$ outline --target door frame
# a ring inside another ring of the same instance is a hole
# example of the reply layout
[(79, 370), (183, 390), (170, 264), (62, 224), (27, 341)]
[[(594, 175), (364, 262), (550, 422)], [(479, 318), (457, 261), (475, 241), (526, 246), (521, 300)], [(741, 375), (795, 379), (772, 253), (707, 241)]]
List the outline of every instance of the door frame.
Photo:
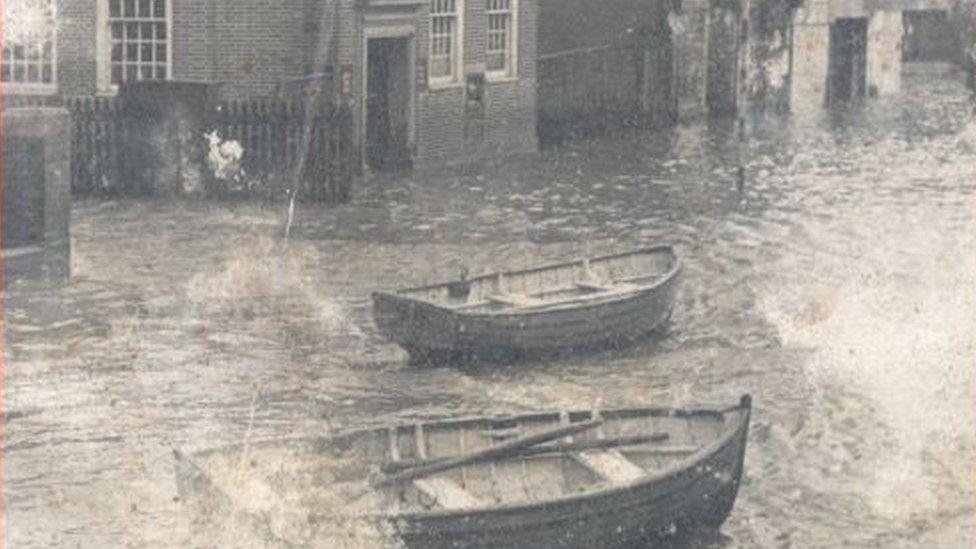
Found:
[(413, 26), (403, 25), (371, 24), (368, 20), (364, 26), (362, 42), (362, 64), (360, 122), (360, 130), (359, 145), (361, 151), (362, 167), (364, 171), (369, 169), (368, 161), (366, 153), (368, 120), (369, 66), (369, 40), (374, 39), (380, 39), (389, 38), (406, 40), (409, 85), (408, 112), (407, 146), (412, 160), (414, 153), (415, 136), (416, 88), (416, 63), (415, 30)]

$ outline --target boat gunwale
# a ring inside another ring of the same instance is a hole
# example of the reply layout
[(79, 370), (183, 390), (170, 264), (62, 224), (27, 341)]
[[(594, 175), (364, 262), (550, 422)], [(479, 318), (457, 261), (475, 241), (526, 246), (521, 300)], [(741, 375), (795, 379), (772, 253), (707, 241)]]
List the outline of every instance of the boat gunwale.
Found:
[(180, 451), (188, 457), (195, 456), (205, 456), (247, 448), (259, 448), (271, 445), (294, 443), (330, 445), (341, 439), (392, 429), (409, 429), (419, 423), (424, 425), (425, 430), (440, 426), (447, 427), (457, 427), (484, 422), (507, 422), (547, 417), (551, 416), (558, 419), (560, 414), (564, 412), (570, 415), (591, 415), (597, 412), (605, 418), (615, 415), (638, 414), (649, 417), (664, 416), (674, 417), (719, 416), (741, 409), (741, 405), (725, 406), (713, 405), (696, 406), (691, 408), (665, 407), (635, 407), (600, 409), (550, 410), (530, 411), (523, 413), (501, 413), (494, 415), (475, 415), (456, 417), (430, 418), (420, 418), (410, 421), (404, 419), (391, 424), (385, 424), (376, 426), (345, 429), (329, 435), (310, 435), (264, 438), (255, 440), (201, 448), (187, 447)]
[[(469, 318), (496, 318), (509, 316), (514, 317), (536, 315), (566, 310), (578, 310), (612, 304), (634, 299), (640, 295), (654, 291), (673, 280), (680, 272), (683, 266), (672, 245), (659, 245), (626, 252), (592, 257), (587, 260), (595, 261), (663, 251), (667, 252), (672, 260), (672, 267), (646, 284), (638, 284), (620, 291), (602, 291), (567, 299), (515, 307), (493, 311), (467, 311), (449, 306), (430, 300), (404, 295), (409, 292), (438, 289), (448, 286), (452, 282), (446, 282), (391, 291), (376, 291), (371, 294), (374, 301), (379, 297), (426, 307), (454, 316)], [(468, 281), (485, 280), (500, 275), (525, 274), (578, 264), (587, 258), (514, 271), (502, 271), (480, 275)]]

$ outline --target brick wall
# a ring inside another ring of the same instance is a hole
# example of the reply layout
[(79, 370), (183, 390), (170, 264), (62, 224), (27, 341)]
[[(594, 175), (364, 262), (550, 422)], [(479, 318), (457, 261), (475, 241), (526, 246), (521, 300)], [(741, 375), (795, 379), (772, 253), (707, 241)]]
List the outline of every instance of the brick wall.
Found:
[(58, 4), (57, 67), (59, 93), (66, 96), (76, 96), (93, 95), (96, 90), (96, 40), (95, 36), (96, 20), (95, 0), (60, 0)]
[(31, 108), (11, 110), (3, 115), (3, 155), (7, 160), (3, 167), (5, 194), (3, 208), (4, 235), (2, 244), (4, 285), (8, 288), (18, 285), (32, 286), (66, 282), (70, 273), (70, 116), (64, 109)]
[(220, 93), (223, 98), (253, 98), (274, 95), (281, 82), (297, 80), (305, 74), (307, 46), (305, 0), (173, 0), (173, 78), (180, 80), (201, 80), (223, 84)]
[[(173, 79), (218, 83), (220, 99), (258, 99), (274, 96), (291, 88), (306, 75), (330, 69), (351, 71), (349, 100), (355, 102), (356, 143), (361, 142), (363, 92), (364, 16), (361, 0), (172, 0), (172, 24), (169, 30)], [(435, 90), (417, 83), (414, 107), (414, 148), (416, 164), (421, 165), (475, 155), (536, 149), (536, 65), (538, 0), (518, 0), (518, 76), (514, 78), (485, 84), (483, 109), (471, 109), (465, 97), (464, 74), (483, 71), (486, 63), (487, 20), (485, 0), (466, 0), (464, 18), (463, 73), (458, 85)], [(58, 70), (59, 92), (62, 97), (92, 96), (98, 94), (98, 3), (109, 0), (59, 0)], [(406, 12), (408, 25), (412, 25), (414, 53), (417, 63), (427, 60), (429, 22), (427, 1), (420, 0), (411, 6), (398, 5), (392, 9)], [(387, 16), (392, 8), (382, 7), (380, 15)]]
[[(298, 79), (305, 74), (309, 37), (306, 13), (313, 0), (170, 0), (172, 4), (172, 27), (170, 31), (172, 54), (172, 75), (174, 79), (224, 83), (222, 96), (238, 98), (254, 98), (270, 95), (276, 91), (279, 82)], [(58, 95), (65, 97), (91, 96), (98, 93), (98, 71), (108, 67), (99, 67), (98, 50), (98, 3), (108, 0), (58, 0), (57, 53)]]
[[(516, 78), (485, 82), (483, 110), (468, 107), (463, 78), (457, 85), (434, 89), (418, 86), (415, 163), (420, 166), (470, 157), (514, 152), (534, 151), (537, 147), (536, 124), (536, 72), (538, 5), (537, 0), (519, 0), (518, 5), (518, 68)], [(487, 19), (484, 0), (467, 0), (465, 4), (464, 53), (464, 74), (484, 69), (486, 63)], [(426, 9), (422, 9), (418, 23), (417, 50), (420, 57), (426, 58), (428, 49), (428, 26)]]

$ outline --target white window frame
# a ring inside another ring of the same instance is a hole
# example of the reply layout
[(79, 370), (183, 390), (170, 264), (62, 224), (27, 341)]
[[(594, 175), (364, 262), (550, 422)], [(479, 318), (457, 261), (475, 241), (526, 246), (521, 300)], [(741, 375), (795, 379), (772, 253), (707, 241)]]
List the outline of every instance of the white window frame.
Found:
[[(0, 86), (4, 93), (31, 95), (52, 95), (57, 93), (58, 89), (58, 38), (57, 25), (52, 22), (49, 40), (51, 44), (51, 82), (20, 82), (13, 80), (14, 65), (10, 65), (11, 79), (5, 82), (0, 82)], [(10, 33), (5, 33), (0, 51), (0, 63), (7, 64), (7, 59), (3, 51), (6, 47)], [(57, 20), (57, 0), (49, 0), (49, 1)], [(43, 62), (39, 71), (43, 72)], [(28, 44), (20, 44), (26, 48)], [(41, 45), (43, 57), (43, 42)], [(9, 22), (4, 22), (9, 26)]]
[[(110, 17), (110, 0), (97, 0), (97, 22), (96, 43), (97, 53), (97, 88), (99, 93), (111, 95), (118, 92), (118, 84), (112, 81), (113, 62), (111, 57), (113, 44), (113, 38), (111, 32), (111, 24), (120, 20), (132, 22), (159, 23), (161, 20), (154, 18), (144, 19), (137, 17), (130, 17), (114, 18)], [(165, 5), (163, 22), (166, 29), (166, 49), (165, 74), (164, 80), (170, 80), (173, 76), (173, 51), (174, 47), (173, 32), (173, 4), (175, 0), (166, 0)], [(124, 7), (125, 0), (120, 0)]]
[[(432, 89), (463, 85), (462, 78), (464, 58), (464, 26), (465, 0), (454, 0), (455, 4), (454, 18), (456, 28), (452, 45), (455, 58), (452, 61), (452, 74), (447, 76), (433, 76), (431, 69), (434, 56), (433, 23), (436, 16), (429, 3), (428, 28), (428, 57), (427, 62), (428, 86)], [(431, 3), (445, 0), (430, 0)]]
[[(518, 68), (519, 18), (519, 0), (509, 0), (509, 7), (507, 11), (509, 17), (506, 40), (505, 68), (498, 70), (486, 70), (486, 78), (491, 81), (510, 80), (517, 79), (519, 72)], [(486, 58), (489, 52), (490, 38), (490, 16), (494, 13), (502, 13), (504, 12), (488, 10), (488, 4), (493, 0), (484, 0), (486, 4)]]

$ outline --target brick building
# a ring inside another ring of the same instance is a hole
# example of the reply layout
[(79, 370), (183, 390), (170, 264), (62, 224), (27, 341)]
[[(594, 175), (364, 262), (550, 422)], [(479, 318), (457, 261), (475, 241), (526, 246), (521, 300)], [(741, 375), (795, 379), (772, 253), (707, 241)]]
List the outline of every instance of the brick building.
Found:
[[(410, 164), (423, 165), (479, 156), (535, 150), (537, 0), (6, 0), (7, 27), (33, 28), (35, 32), (7, 34), (3, 56), (2, 93), (55, 101), (80, 97), (113, 96), (125, 82), (148, 79), (202, 82), (213, 85), (220, 99), (261, 100), (286, 98), (314, 86), (325, 91), (326, 99), (353, 105), (355, 142), (365, 165), (380, 169)], [(54, 22), (48, 26), (36, 24), (45, 17)]]

